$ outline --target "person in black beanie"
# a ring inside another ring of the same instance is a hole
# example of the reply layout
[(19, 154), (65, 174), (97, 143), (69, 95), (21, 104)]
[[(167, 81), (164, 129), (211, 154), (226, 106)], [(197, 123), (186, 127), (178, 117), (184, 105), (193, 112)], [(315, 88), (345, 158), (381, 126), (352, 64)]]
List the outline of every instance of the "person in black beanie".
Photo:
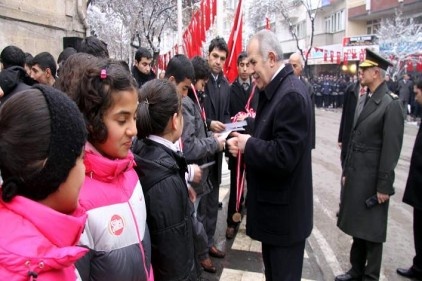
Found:
[(3, 234), (0, 243), (0, 274), (6, 281), (14, 278), (23, 279), (39, 277), (44, 280), (76, 280), (74, 263), (86, 253), (87, 249), (76, 246), (86, 221), (86, 214), (79, 208), (78, 201), (79, 192), (84, 179), (83, 148), (86, 141), (87, 134), (83, 118), (76, 105), (61, 92), (47, 86), (38, 86), (16, 94), (5, 102), (0, 109), (0, 169), (3, 179), (0, 191), (0, 221), (7, 222), (2, 225)]
[(29, 87), (31, 86), (25, 83), (26, 79), (31, 79), (26, 73), (25, 68), (18, 66), (12, 66), (0, 72), (0, 89), (3, 93), (3, 95), (0, 95), (0, 106), (9, 98), (15, 93), (31, 88)]

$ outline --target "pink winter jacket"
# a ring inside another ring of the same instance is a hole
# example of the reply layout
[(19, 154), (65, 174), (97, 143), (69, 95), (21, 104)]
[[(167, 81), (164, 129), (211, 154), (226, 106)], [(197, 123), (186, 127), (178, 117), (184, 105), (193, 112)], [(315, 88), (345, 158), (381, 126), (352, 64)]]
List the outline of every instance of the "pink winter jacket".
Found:
[[(17, 196), (7, 203), (0, 200), (0, 280), (15, 281), (33, 280), (44, 281), (64, 281), (77, 279), (74, 263), (86, 253), (87, 249), (75, 245), (79, 239), (86, 220), (86, 215), (79, 209), (72, 215), (63, 214), (41, 204), (21, 196)], [(38, 279), (32, 278), (38, 275)]]
[(78, 261), (76, 265), (82, 280), (99, 281), (105, 280), (110, 281), (122, 281), (126, 280), (139, 281), (154, 281), (151, 263), (151, 245), (149, 232), (146, 223), (146, 211), (144, 195), (137, 175), (133, 168), (135, 162), (131, 151), (126, 158), (111, 160), (101, 155), (91, 144), (86, 144), (84, 162), (86, 169), (85, 180), (79, 196), (79, 204), (86, 210), (88, 217), (84, 231), (81, 237), (80, 244), (90, 249), (88, 254)]

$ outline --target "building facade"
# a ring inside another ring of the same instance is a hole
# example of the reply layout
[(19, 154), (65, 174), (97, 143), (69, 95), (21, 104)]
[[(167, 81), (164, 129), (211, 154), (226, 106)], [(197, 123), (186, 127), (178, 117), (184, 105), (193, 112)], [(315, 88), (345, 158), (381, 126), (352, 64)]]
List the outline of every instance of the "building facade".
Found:
[(75, 45), (78, 38), (84, 38), (88, 29), (86, 22), (86, 12), (87, 4), (86, 0), (0, 0), (0, 50), (9, 45), (16, 45), (25, 51), (35, 55), (43, 51), (50, 52), (56, 59), (64, 47)]

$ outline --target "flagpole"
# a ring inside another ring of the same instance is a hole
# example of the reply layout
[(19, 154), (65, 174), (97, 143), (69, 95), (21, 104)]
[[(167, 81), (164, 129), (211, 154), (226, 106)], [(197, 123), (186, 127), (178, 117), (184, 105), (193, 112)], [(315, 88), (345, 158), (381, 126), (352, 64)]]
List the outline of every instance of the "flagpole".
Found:
[(179, 53), (183, 53), (182, 46), (182, 38), (183, 34), (182, 27), (183, 23), (182, 22), (182, 0), (177, 0), (177, 24), (178, 36), (177, 45), (178, 51)]

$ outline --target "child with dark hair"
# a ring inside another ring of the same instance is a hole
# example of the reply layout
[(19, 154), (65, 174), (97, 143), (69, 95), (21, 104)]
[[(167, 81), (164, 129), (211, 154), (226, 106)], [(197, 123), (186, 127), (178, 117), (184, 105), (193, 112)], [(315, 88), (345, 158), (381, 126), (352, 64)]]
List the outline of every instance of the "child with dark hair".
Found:
[(70, 56), (63, 64), (60, 68), (61, 75), (58, 77), (54, 86), (58, 89), (64, 92), (70, 96), (74, 100), (78, 103), (77, 99), (79, 96), (78, 87), (80, 87), (80, 81), (86, 69), (94, 67), (100, 59), (92, 55), (85, 53), (77, 53)]
[(123, 280), (142, 281), (149, 281), (154, 280), (150, 262), (151, 254), (149, 232), (146, 223), (146, 213), (144, 196), (137, 174), (133, 168), (135, 164), (133, 155), (130, 150), (133, 137), (137, 135), (136, 122), (136, 114), (138, 106), (138, 94), (135, 82), (125, 68), (119, 62), (100, 58), (96, 65), (87, 68), (81, 77), (74, 77), (79, 83), (77, 89), (67, 92), (76, 102), (85, 119), (88, 135), (88, 141), (85, 147), (85, 156), (84, 161), (86, 168), (84, 184), (82, 188), (79, 201), (81, 206), (87, 210), (88, 218), (80, 243), (89, 249), (89, 253), (76, 264), (82, 280), (98, 280), (119, 281)]
[(57, 69), (57, 77), (59, 77), (61, 73), (61, 70), (62, 66), (67, 59), (74, 54), (78, 53), (77, 52), (75, 48), (71, 47), (66, 47), (59, 55), (57, 61), (58, 68)]
[(191, 219), (193, 211), (192, 203), (189, 198), (185, 177), (187, 165), (176, 144), (182, 134), (183, 124), (183, 119), (181, 103), (181, 97), (176, 91), (176, 87), (167, 80), (156, 79), (146, 83), (141, 89), (141, 94), (137, 124), (138, 128), (138, 141), (134, 150), (137, 164), (136, 169), (144, 190), (147, 209), (147, 221), (151, 231), (152, 253), (152, 262), (156, 280), (198, 280), (195, 262), (194, 244)]
[(89, 36), (82, 40), (79, 46), (78, 47), (77, 51), (81, 53), (86, 53), (90, 54), (99, 58), (109, 58), (109, 54), (107, 46), (107, 44), (103, 41), (94, 36)]
[(11, 45), (5, 47), (0, 54), (0, 61), (2, 64), (2, 69), (6, 69), (13, 66), (17, 66), (24, 67), (25, 59), (25, 54), (19, 47)]
[[(206, 60), (196, 55), (191, 61), (182, 61), (186, 65), (192, 65), (194, 76), (189, 87), (187, 92), (183, 94), (182, 103), (183, 111), (183, 115), (185, 122), (181, 139), (184, 154), (189, 164), (196, 164), (201, 165), (212, 161), (215, 153), (222, 151), (224, 147), (225, 139), (207, 130), (206, 123), (206, 116), (203, 107), (203, 102), (204, 88), (210, 74), (210, 69)], [(208, 253), (208, 239), (201, 221), (195, 228), (199, 237), (196, 241), (198, 259), (203, 269), (208, 272), (215, 273), (216, 269), (211, 260)], [(202, 169), (202, 177), (200, 183), (189, 182), (196, 194), (196, 198), (194, 202), (196, 213), (202, 197), (207, 194), (213, 189), (209, 177), (209, 168)], [(198, 242), (205, 240), (203, 244)]]
[(86, 221), (86, 215), (78, 206), (78, 195), (84, 179), (83, 147), (86, 141), (86, 131), (83, 119), (76, 105), (64, 94), (50, 87), (38, 85), (28, 90), (16, 94), (7, 101), (0, 110), (0, 170), (4, 181), (0, 190), (0, 221), (2, 221), (2, 234), (0, 238), (0, 275), (2, 280), (70, 280), (77, 280), (74, 263), (86, 253), (86, 249), (76, 246)]
[(31, 75), (30, 73), (31, 78), (37, 81), (38, 83), (52, 86), (55, 82), (57, 66), (54, 57), (50, 53), (46, 52), (41, 52), (34, 57), (31, 62)]
[(156, 78), (156, 76), (151, 66), (153, 59), (151, 52), (147, 49), (143, 47), (139, 47), (135, 54), (135, 59), (134, 64), (132, 67), (131, 71), (134, 78), (137, 81), (139, 89), (144, 84), (147, 82)]

